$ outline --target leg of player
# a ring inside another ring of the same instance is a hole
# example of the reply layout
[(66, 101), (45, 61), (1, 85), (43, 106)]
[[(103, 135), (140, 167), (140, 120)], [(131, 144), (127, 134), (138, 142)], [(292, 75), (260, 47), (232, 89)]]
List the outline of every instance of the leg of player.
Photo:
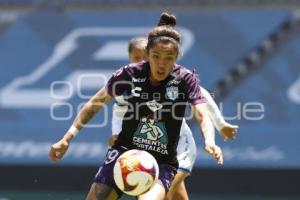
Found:
[(111, 187), (108, 186), (104, 184), (98, 183), (93, 183), (91, 187), (87, 197), (86, 200), (117, 200), (119, 196), (118, 195), (116, 191)]
[(179, 168), (176, 175), (174, 180), (172, 183), (167, 195), (166, 199), (169, 200), (189, 200), (188, 195), (185, 187), (184, 180), (187, 176), (189, 176), (194, 164), (196, 157), (196, 145), (191, 131), (185, 120), (183, 120), (182, 125), (180, 132), (180, 136), (177, 149), (177, 157), (179, 165)]
[(105, 159), (103, 163), (99, 168), (99, 169), (94, 178), (94, 181), (87, 196), (86, 200), (114, 200), (118, 199), (122, 195), (122, 191), (120, 191), (116, 185), (114, 180), (113, 169), (116, 161), (119, 156), (126, 151), (126, 149), (122, 149), (110, 148), (107, 153)]
[[(179, 189), (175, 192), (174, 196), (175, 194), (175, 196), (174, 200), (184, 199), (187, 200), (189, 199), (185, 185), (185, 182), (183, 181), (182, 180), (178, 188)], [(188, 176), (188, 174), (185, 175)]]
[(178, 171), (173, 181), (165, 199), (166, 200), (187, 200), (189, 199), (188, 196), (185, 186), (184, 181), (187, 176), (190, 174), (182, 171)]
[(138, 199), (139, 200), (164, 200), (165, 194), (165, 190), (164, 188), (161, 184), (157, 183), (148, 191), (148, 192), (144, 194), (139, 196)]
[(166, 191), (168, 191), (173, 180), (177, 172), (176, 168), (170, 165), (166, 164), (163, 164), (159, 165), (159, 175), (157, 183), (146, 193), (138, 197), (138, 200), (164, 200), (166, 195)]

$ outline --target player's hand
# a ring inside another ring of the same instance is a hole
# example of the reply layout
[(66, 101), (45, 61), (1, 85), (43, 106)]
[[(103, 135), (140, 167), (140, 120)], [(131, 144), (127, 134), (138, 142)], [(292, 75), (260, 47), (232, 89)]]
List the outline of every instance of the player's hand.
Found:
[(213, 155), (217, 162), (217, 163), (221, 165), (222, 163), (223, 165), (223, 156), (222, 151), (220, 147), (214, 144), (206, 144), (205, 146), (205, 150), (211, 155)]
[(239, 127), (240, 126), (230, 124), (226, 122), (225, 122), (224, 126), (223, 126), (220, 131), (222, 138), (223, 136), (224, 141), (227, 141), (229, 139), (234, 139), (236, 138), (236, 134)]
[(118, 136), (119, 135), (112, 134), (110, 137), (108, 142), (109, 146), (113, 146), (114, 145), (116, 140), (117, 140)]
[(65, 137), (59, 141), (51, 146), (51, 148), (49, 154), (50, 159), (55, 162), (59, 161), (65, 154), (68, 149), (70, 141), (71, 140), (67, 139)]

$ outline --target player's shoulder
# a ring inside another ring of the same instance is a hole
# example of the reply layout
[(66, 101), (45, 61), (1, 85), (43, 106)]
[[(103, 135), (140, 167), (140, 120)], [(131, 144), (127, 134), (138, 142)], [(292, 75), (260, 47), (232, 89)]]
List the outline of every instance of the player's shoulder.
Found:
[(198, 79), (198, 74), (194, 71), (196, 70), (191, 70), (186, 67), (185, 67), (181, 65), (176, 64), (173, 70), (173, 71), (172, 75), (179, 79), (181, 79), (186, 81), (195, 80), (193, 79)]
[(140, 73), (145, 70), (146, 66), (147, 66), (147, 62), (142, 61), (144, 62), (135, 63), (131, 63), (123, 67), (124, 70), (130, 75), (136, 75)]

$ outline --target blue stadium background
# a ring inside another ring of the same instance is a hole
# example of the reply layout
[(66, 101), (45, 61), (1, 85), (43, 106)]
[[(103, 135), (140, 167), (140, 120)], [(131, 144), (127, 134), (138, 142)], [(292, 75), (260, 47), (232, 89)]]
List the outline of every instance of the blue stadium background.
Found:
[[(104, 122), (102, 113), (91, 123), (96, 125), (100, 123), (106, 124), (101, 127), (84, 129), (73, 143), (67, 157), (58, 164), (51, 163), (47, 156), (50, 145), (59, 138), (68, 128), (77, 111), (77, 107), (105, 83), (105, 78), (96, 74), (104, 74), (106, 78), (119, 67), (127, 63), (126, 42), (137, 33), (144, 34), (157, 22), (162, 9), (80, 9), (60, 11), (44, 9), (18, 14), (16, 18), (1, 30), (0, 39), (0, 65), (1, 69), (0, 80), (0, 165), (5, 171), (12, 167), (17, 169), (60, 168), (96, 168), (101, 162), (106, 152), (107, 140), (111, 131), (110, 114)], [(299, 177), (300, 161), (299, 135), (300, 125), (300, 69), (299, 65), (300, 51), (300, 38), (298, 33), (290, 37), (263, 62), (258, 69), (248, 75), (237, 85), (230, 90), (219, 104), (224, 108), (223, 113), (229, 121), (240, 126), (237, 140), (224, 142), (218, 136), (218, 143), (223, 147), (225, 159), (224, 166), (218, 167), (213, 160), (202, 151), (203, 143), (197, 126), (190, 122), (198, 147), (198, 154), (195, 166), (195, 176), (190, 176), (189, 185), (194, 184), (200, 176), (202, 170), (210, 174), (216, 172), (222, 177), (227, 178), (224, 173), (229, 172), (236, 176), (235, 171), (246, 173), (256, 171), (259, 175), (271, 172), (295, 172), (294, 177)], [(230, 9), (208, 10), (175, 8), (171, 11), (177, 14), (178, 27), (185, 31), (183, 35), (185, 47), (183, 57), (178, 62), (192, 69), (196, 69), (200, 76), (202, 86), (212, 91), (218, 86), (218, 82), (223, 79), (241, 60), (258, 46), (286, 20), (294, 17), (295, 11), (291, 9)], [(233, 192), (254, 194), (261, 191), (249, 188), (237, 189)], [(12, 175), (0, 180), (2, 186), (16, 177)], [(79, 77), (79, 74), (90, 74), (85, 77)], [(15, 187), (3, 189), (19, 189), (20, 185)], [(203, 192), (211, 193), (211, 189)], [(80, 78), (83, 81), (77, 84)]]

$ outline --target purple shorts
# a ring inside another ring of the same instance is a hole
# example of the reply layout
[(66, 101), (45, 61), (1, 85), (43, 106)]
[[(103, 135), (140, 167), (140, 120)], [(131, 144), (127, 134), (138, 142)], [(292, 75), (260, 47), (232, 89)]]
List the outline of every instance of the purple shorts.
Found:
[[(115, 189), (119, 196), (120, 196), (124, 193), (116, 186), (113, 176), (113, 171), (114, 165), (118, 157), (128, 149), (122, 148), (112, 148), (108, 150), (108, 151), (105, 158), (104, 163), (100, 166), (98, 171), (94, 178), (94, 182), (99, 183), (101, 183), (109, 186)], [(166, 164), (159, 164), (159, 178), (158, 182), (161, 183), (165, 190), (167, 192), (177, 172), (176, 168), (170, 165)]]

